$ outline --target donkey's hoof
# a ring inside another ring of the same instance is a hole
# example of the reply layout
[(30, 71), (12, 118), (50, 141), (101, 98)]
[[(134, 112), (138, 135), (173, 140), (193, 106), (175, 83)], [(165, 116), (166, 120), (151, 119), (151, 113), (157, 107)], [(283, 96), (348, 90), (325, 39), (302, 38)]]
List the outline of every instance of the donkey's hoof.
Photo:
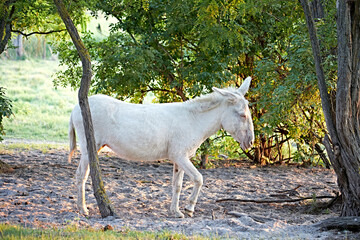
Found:
[(186, 216), (180, 211), (173, 211), (175, 212), (171, 212), (171, 217), (179, 218), (183, 218)]
[(185, 210), (186, 215), (190, 216), (188, 217), (193, 217), (194, 211), (193, 211), (186, 209)]
[(80, 214), (85, 216), (89, 216), (89, 211), (87, 210), (80, 210)]

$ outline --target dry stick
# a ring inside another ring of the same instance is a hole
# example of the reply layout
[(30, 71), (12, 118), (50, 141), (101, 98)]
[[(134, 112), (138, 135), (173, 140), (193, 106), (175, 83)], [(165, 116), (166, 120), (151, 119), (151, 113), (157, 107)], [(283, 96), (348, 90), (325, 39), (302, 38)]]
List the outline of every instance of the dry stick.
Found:
[(283, 199), (265, 200), (247, 199), (234, 199), (230, 198), (226, 199), (219, 199), (215, 201), (217, 202), (222, 202), (231, 201), (242, 202), (261, 203), (278, 203), (295, 202), (302, 201), (312, 199), (320, 199), (331, 198), (335, 198), (338, 196), (319, 196), (315, 197), (306, 197), (294, 199)]
[(292, 192), (296, 190), (301, 187), (303, 186), (301, 185), (296, 186), (295, 188), (287, 190), (281, 190), (275, 192), (281, 193)]

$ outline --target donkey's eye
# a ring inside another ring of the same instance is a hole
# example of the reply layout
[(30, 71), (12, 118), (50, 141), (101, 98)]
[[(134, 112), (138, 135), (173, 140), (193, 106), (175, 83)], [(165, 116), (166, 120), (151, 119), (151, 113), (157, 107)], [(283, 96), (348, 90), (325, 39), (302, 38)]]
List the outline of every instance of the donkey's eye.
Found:
[(246, 114), (243, 112), (237, 112), (237, 115), (241, 118), (246, 118)]

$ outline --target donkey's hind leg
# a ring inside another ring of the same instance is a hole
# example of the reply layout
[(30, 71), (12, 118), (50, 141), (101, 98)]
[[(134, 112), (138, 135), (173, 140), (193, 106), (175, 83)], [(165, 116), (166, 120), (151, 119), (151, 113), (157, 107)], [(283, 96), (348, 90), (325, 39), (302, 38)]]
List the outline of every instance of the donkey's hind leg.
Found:
[(88, 211), (86, 206), (85, 195), (85, 186), (89, 173), (89, 164), (87, 152), (86, 150), (81, 152), (81, 156), (79, 165), (76, 172), (76, 181), (78, 197), (77, 198), (77, 204), (81, 214), (88, 215)]
[(184, 171), (180, 168), (178, 166), (175, 162), (174, 164), (173, 171), (172, 189), (173, 193), (172, 196), (172, 200), (170, 208), (170, 212), (172, 216), (179, 218), (184, 218), (184, 214), (179, 210), (179, 202), (180, 194), (183, 182)]

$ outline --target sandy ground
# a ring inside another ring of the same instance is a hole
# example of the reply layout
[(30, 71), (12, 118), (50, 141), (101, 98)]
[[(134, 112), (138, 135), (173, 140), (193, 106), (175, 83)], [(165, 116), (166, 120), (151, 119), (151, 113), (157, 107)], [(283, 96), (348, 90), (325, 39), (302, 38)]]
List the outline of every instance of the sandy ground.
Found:
[[(102, 154), (100, 159), (103, 176), (107, 192), (120, 217), (101, 219), (92, 191), (90, 179), (87, 184), (87, 200), (90, 216), (86, 217), (79, 215), (76, 206), (75, 171), (76, 171), (79, 153), (71, 164), (67, 164), (67, 153), (59, 150), (46, 153), (31, 151), (0, 155), (1, 160), (15, 167), (14, 173), (0, 173), (0, 222), (20, 224), (31, 227), (59, 227), (75, 224), (82, 227), (102, 228), (109, 223), (115, 230), (130, 229), (154, 231), (168, 230), (189, 235), (198, 234), (223, 238), (246, 239), (270, 238), (279, 239), (354, 239), (360, 235), (354, 235), (350, 232), (322, 231), (313, 225), (317, 222), (339, 214), (338, 206), (323, 210), (318, 207), (331, 199), (278, 203), (244, 203), (233, 201), (216, 202), (216, 200), (229, 198), (269, 200), (294, 199), (301, 197), (324, 196), (334, 195), (338, 190), (336, 184), (336, 177), (333, 171), (318, 168), (278, 167), (254, 167), (244, 163), (236, 163), (237, 167), (227, 167), (227, 163), (216, 169), (200, 170), (204, 177), (204, 184), (193, 218), (175, 219), (168, 216), (171, 194), (172, 163), (166, 162), (145, 163), (122, 160), (111, 154)], [(181, 208), (183, 208), (192, 188), (189, 178), (185, 177), (180, 203)]]

